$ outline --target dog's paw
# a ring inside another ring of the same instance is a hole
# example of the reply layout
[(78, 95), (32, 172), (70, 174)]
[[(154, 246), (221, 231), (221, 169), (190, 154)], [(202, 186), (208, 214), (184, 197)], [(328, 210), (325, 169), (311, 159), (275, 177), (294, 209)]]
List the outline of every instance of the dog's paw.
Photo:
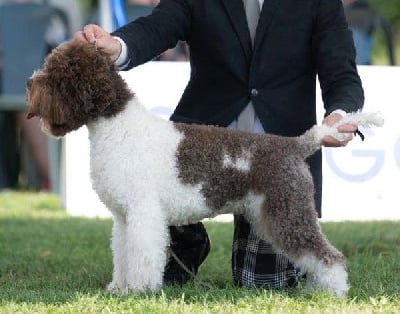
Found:
[(118, 284), (114, 281), (113, 281), (107, 285), (106, 288), (107, 291), (114, 294), (121, 294), (123, 295), (128, 293), (128, 289), (127, 287), (123, 288), (118, 286)]
[(330, 294), (339, 298), (346, 298), (349, 288), (347, 273), (343, 265), (334, 265), (330, 267), (323, 270), (320, 269), (320, 272), (314, 273), (307, 273), (307, 281), (305, 286), (304, 291), (308, 293), (314, 291), (324, 291), (330, 293)]

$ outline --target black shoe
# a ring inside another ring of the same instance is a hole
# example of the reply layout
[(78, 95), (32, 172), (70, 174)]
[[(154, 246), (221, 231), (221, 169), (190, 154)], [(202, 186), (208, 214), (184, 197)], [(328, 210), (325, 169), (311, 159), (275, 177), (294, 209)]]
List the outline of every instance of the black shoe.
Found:
[[(178, 227), (169, 227), (171, 239), (170, 248), (179, 259), (190, 271), (194, 275), (196, 275), (201, 264), (207, 256), (210, 250), (210, 242), (206, 231), (202, 223)], [(186, 271), (175, 259), (171, 254), (165, 268), (164, 275), (164, 284), (171, 285), (181, 285), (191, 280), (193, 276)]]

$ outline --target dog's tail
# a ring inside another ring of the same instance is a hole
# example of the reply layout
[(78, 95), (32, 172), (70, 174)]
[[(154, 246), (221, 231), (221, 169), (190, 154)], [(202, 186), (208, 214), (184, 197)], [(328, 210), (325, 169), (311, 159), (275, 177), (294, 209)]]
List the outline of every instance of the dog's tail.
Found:
[(347, 134), (338, 132), (337, 128), (342, 125), (349, 124), (353, 124), (364, 128), (379, 127), (383, 126), (384, 120), (379, 112), (371, 113), (365, 112), (355, 112), (347, 115), (337, 123), (333, 126), (321, 125), (316, 125), (304, 133), (303, 135), (299, 136), (299, 143), (303, 148), (305, 158), (309, 156), (319, 149), (321, 146), (322, 139), (326, 136), (330, 136), (341, 141), (346, 139)]

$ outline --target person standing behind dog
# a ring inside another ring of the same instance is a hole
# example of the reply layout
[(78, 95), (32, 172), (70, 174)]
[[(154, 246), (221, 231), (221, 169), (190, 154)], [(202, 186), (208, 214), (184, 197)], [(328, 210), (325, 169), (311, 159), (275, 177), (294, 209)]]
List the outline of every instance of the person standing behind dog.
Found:
[(394, 40), (391, 22), (383, 16), (374, 11), (367, 0), (342, 0), (344, 4), (345, 14), (349, 27), (352, 31), (356, 50), (356, 62), (360, 65), (372, 65), (372, 54), (375, 38), (375, 34), (378, 30), (382, 31), (384, 35), (388, 60), (390, 65), (396, 65), (395, 55)]
[[(347, 25), (341, 0), (316, 0), (304, 1), (274, 0), (214, 0), (204, 1), (182, 0), (162, 0), (149, 16), (131, 22), (110, 34), (96, 25), (86, 25), (75, 37), (96, 45), (110, 56), (122, 70), (128, 70), (152, 59), (181, 40), (189, 43), (191, 73), (189, 82), (171, 118), (172, 121), (217, 125), (225, 127), (290, 136), (296, 136), (304, 132), (316, 123), (316, 78), (318, 74), (326, 113), (323, 123), (332, 125), (343, 117), (344, 113), (358, 111), (363, 107), (364, 97), (362, 85), (355, 64), (355, 51), (350, 30)], [(236, 284), (247, 287), (283, 288), (296, 286), (298, 279), (297, 271), (284, 255), (274, 250), (271, 245), (259, 239), (254, 235), (244, 217), (235, 216), (232, 261), (233, 280)], [(198, 268), (209, 252), (209, 240), (203, 225), (199, 224), (170, 228), (172, 250), (193, 273), (197, 273)], [(322, 176), (320, 151), (308, 160), (312, 171), (316, 190), (315, 197), (317, 207), (320, 215)], [(164, 282), (169, 283), (184, 283), (191, 277), (171, 258), (165, 269)], [(329, 137), (324, 138), (323, 145), (333, 147), (345, 146), (352, 138), (357, 125), (344, 125), (338, 130), (348, 134), (347, 139), (341, 142)]]

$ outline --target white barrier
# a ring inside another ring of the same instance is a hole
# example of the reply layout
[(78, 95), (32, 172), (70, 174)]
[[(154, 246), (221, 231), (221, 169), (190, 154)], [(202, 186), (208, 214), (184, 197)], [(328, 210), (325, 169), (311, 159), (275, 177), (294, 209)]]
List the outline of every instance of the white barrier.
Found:
[[(398, 119), (400, 118), (400, 67), (359, 67), (366, 95), (365, 111), (381, 111), (385, 119), (384, 128), (363, 131), (367, 139), (363, 142), (357, 137), (347, 148), (331, 149), (324, 149), (323, 167), (324, 171), (323, 200), (323, 221), (400, 219), (400, 195), (397, 187), (400, 181), (400, 131)], [(87, 137), (87, 129), (84, 127), (65, 136), (63, 143), (63, 166), (61, 187), (63, 204), (71, 215), (109, 217), (109, 213), (92, 189), (89, 176), (89, 145)], [(189, 67), (187, 63), (151, 62), (122, 74), (139, 98), (153, 113), (167, 118), (171, 113), (181, 94), (189, 77)], [(322, 108), (321, 99), (317, 107)], [(318, 115), (322, 117), (322, 109)]]

